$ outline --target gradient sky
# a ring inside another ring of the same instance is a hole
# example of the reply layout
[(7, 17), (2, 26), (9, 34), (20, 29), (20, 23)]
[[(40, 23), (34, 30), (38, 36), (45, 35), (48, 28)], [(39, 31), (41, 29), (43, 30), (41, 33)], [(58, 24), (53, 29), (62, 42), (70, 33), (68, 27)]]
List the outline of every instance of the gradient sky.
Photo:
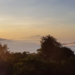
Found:
[[(1, 43), (6, 43), (9, 45), (10, 49), (14, 49), (12, 51), (14, 50), (15, 52), (15, 49), (18, 51), (19, 48), (23, 49), (23, 52), (25, 48), (28, 52), (30, 49), (26, 49), (29, 47), (33, 47), (35, 46), (35, 48), (30, 50), (33, 51), (35, 50), (33, 49), (37, 49), (39, 46), (38, 42), (39, 42), (41, 37), (49, 34), (53, 36), (59, 40), (57, 41), (64, 42), (74, 42), (75, 38), (75, 32), (74, 34), (75, 28), (75, 0), (0, 0), (0, 38), (3, 39), (14, 40), (14, 44), (12, 41), (10, 46), (10, 42), (2, 41), (1, 39)], [(19, 47), (18, 50), (16, 47), (16, 46)], [(17, 43), (19, 42), (20, 44)], [(15, 43), (16, 41), (16, 45)], [(24, 47), (23, 45), (24, 43)], [(36, 44), (36, 46), (34, 45)], [(32, 46), (31, 45), (32, 43)]]

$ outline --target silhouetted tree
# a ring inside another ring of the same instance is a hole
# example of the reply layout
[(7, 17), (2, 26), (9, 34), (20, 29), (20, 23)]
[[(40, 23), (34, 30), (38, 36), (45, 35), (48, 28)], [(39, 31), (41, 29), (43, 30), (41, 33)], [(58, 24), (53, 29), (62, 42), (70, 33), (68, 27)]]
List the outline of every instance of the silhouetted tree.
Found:
[(60, 47), (61, 47), (61, 44), (60, 43), (56, 41), (56, 39), (49, 35), (45, 37), (42, 37), (41, 44), (41, 48), (37, 50), (39, 54), (43, 54), (44, 57), (48, 58), (52, 57), (54, 52)]
[(61, 54), (64, 59), (70, 58), (74, 58), (74, 53), (70, 48), (66, 47), (62, 47), (61, 50), (62, 50)]
[(70, 58), (74, 58), (74, 53), (70, 48), (64, 47), (60, 47), (55, 51), (53, 52), (52, 59), (56, 61), (60, 61), (67, 60)]
[(55, 38), (49, 35), (45, 37), (42, 37), (41, 44), (41, 48), (37, 50), (39, 55), (44, 58), (48, 60), (52, 60), (59, 61), (65, 60), (69, 58), (74, 57), (74, 53), (70, 48), (64, 47), (58, 42), (57, 41)]

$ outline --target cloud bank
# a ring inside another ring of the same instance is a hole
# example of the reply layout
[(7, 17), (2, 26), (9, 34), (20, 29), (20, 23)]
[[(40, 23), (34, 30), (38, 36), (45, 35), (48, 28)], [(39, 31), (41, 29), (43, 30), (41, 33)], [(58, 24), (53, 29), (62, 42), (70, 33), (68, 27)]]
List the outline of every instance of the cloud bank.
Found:
[(30, 41), (25, 40), (21, 41), (22, 40), (14, 41), (16, 40), (11, 40), (0, 38), (0, 43), (3, 44), (7, 44), (8, 47), (10, 52), (20, 52), (27, 51), (31, 53), (36, 52), (38, 51), (36, 50), (40, 48), (40, 45), (38, 43)]

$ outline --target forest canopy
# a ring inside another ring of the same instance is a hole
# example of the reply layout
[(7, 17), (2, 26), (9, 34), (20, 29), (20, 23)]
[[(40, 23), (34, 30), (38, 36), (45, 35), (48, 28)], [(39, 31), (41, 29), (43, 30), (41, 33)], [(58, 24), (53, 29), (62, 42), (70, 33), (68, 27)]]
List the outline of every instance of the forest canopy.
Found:
[(40, 41), (41, 45), (40, 49), (37, 49), (37, 53), (21, 52), (23, 53), (19, 52), (16, 52), (16, 53), (8, 51), (8, 49), (7, 45), (1, 45), (0, 43), (0, 75), (75, 75), (75, 55), (73, 51), (69, 48), (64, 46), (59, 42), (57, 42), (57, 41), (53, 36), (47, 35), (49, 36), (42, 37), (41, 42)]

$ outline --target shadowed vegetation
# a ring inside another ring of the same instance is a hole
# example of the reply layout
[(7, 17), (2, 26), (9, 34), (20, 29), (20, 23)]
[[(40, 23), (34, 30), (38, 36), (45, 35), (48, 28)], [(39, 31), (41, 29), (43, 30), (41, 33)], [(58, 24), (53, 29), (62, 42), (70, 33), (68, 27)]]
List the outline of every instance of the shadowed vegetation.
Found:
[(75, 56), (73, 51), (69, 48), (62, 46), (61, 43), (57, 42), (57, 40), (53, 37), (49, 35), (45, 37), (42, 37), (41, 42), (41, 48), (37, 50), (37, 53), (22, 52), (24, 53), (19, 52), (13, 53), (14, 52), (9, 52), (8, 49), (7, 45), (1, 45), (0, 43), (0, 75), (75, 75)]

